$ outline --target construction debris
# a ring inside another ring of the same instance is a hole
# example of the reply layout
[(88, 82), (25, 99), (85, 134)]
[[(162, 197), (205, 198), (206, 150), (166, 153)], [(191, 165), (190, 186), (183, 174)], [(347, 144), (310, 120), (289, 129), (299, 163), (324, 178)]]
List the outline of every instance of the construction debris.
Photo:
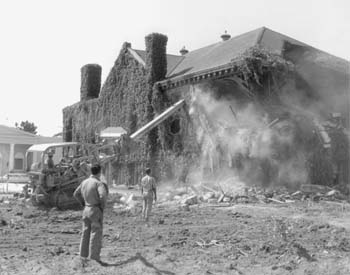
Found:
[(217, 240), (206, 241), (205, 242), (202, 238), (201, 241), (196, 241), (196, 244), (202, 248), (206, 248), (212, 246), (222, 246), (224, 245), (219, 243), (221, 242)]
[(198, 196), (196, 195), (192, 195), (194, 196), (191, 196), (187, 198), (183, 201), (183, 204), (187, 205), (191, 205), (198, 204)]
[(211, 199), (215, 198), (215, 193), (213, 192), (207, 192), (209, 193), (205, 193), (202, 197), (202, 199), (204, 202), (208, 202), (209, 199)]
[(309, 200), (314, 201), (329, 201), (348, 202), (348, 198), (338, 190), (326, 186), (306, 184), (300, 186), (298, 191), (293, 190), (291, 191), (285, 188), (267, 189), (259, 187), (245, 187), (237, 191), (237, 189), (229, 191), (224, 189), (220, 184), (213, 184), (209, 187), (207, 184), (198, 186), (195, 188), (180, 188), (172, 190), (168, 190), (164, 194), (160, 196), (163, 203), (172, 202), (190, 206), (192, 205), (205, 203), (212, 204), (223, 204), (228, 203), (232, 204), (243, 203), (265, 203), (290, 204), (299, 201)]
[[(158, 200), (158, 204), (167, 203), (173, 203), (183, 205), (191, 206), (205, 203), (210, 204), (228, 204), (228, 205), (245, 203), (265, 203), (263, 204), (273, 203), (282, 205), (294, 203), (305, 200), (316, 201), (323, 201), (349, 203), (349, 198), (336, 189), (321, 185), (307, 184), (300, 185), (299, 190), (289, 190), (285, 188), (265, 189), (261, 187), (250, 187), (230, 188), (231, 184), (208, 183), (204, 184), (200, 184), (195, 187), (190, 186), (173, 188), (169, 188), (159, 193)], [(111, 193), (109, 199), (114, 205), (113, 207), (116, 212), (123, 211), (130, 211), (138, 213), (142, 206), (142, 197), (139, 193), (139, 190), (129, 190), (124, 193)], [(11, 205), (12, 201), (19, 201), (23, 204), (31, 204), (31, 199), (27, 199), (19, 196), (13, 196), (1, 199), (0, 204), (6, 205)]]

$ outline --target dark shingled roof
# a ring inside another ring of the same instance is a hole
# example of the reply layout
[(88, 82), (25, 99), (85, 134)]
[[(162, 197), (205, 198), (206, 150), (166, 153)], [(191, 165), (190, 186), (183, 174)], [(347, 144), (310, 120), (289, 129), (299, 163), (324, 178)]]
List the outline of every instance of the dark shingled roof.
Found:
[(168, 72), (167, 78), (170, 78), (175, 76), (191, 74), (211, 68), (215, 68), (229, 63), (232, 59), (236, 57), (247, 49), (255, 45), (259, 37), (259, 31), (256, 30), (249, 32), (230, 39), (226, 41), (221, 41), (217, 43), (192, 51), (186, 54), (183, 60), (172, 72)]
[(349, 67), (350, 63), (346, 60), (335, 56), (315, 48), (311, 46), (279, 33), (264, 27), (262, 31), (261, 39), (258, 42), (260, 45), (278, 53), (278, 54), (282, 54), (284, 44), (287, 42), (291, 44), (304, 47), (305, 51), (302, 57), (303, 58), (320, 66), (339, 72), (349, 74)]
[[(221, 41), (217, 43), (192, 51), (183, 56), (171, 55), (167, 55), (167, 60), (168, 64), (167, 71), (167, 79), (170, 80), (174, 79), (176, 81), (183, 78), (194, 76), (203, 72), (211, 71), (229, 64), (235, 58), (253, 46), (260, 45), (273, 52), (281, 55), (283, 54), (284, 46), (286, 42), (294, 45), (303, 47), (307, 53), (304, 58), (310, 59), (322, 67), (343, 73), (349, 73), (349, 62), (345, 60), (321, 51), (308, 45), (280, 33), (271, 30), (265, 27), (264, 27), (233, 37), (225, 41)], [(137, 50), (133, 50), (144, 60), (145, 60), (145, 51)]]
[[(167, 72), (171, 72), (178, 63), (184, 59), (184, 56), (180, 56), (176, 55), (167, 54)], [(133, 50), (141, 57), (143, 61), (146, 61), (146, 51), (142, 50)]]

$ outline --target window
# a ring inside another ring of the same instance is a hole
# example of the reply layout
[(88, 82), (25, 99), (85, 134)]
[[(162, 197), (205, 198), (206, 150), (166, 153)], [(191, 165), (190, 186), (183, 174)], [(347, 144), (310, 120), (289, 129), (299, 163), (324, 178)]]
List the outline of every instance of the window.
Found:
[(17, 170), (24, 170), (24, 154), (20, 152), (18, 152), (15, 154), (14, 163), (14, 169)]
[(181, 129), (180, 120), (179, 118), (176, 118), (171, 122), (170, 127), (170, 133), (174, 135), (179, 133)]

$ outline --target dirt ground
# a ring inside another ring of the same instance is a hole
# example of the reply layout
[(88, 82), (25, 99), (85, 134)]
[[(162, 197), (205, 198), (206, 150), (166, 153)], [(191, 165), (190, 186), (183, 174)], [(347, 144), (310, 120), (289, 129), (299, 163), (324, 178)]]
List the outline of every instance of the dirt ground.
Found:
[(126, 212), (122, 209), (114, 209), (112, 200), (105, 211), (103, 247), (101, 257), (105, 263), (103, 266), (93, 261), (83, 263), (78, 255), (81, 225), (81, 211), (39, 210), (27, 203), (14, 200), (9, 203), (0, 203), (0, 274), (227, 274), (350, 274), (350, 205), (331, 202), (316, 202), (301, 201), (285, 204), (270, 203), (244, 204), (213, 204), (203, 203), (191, 206), (187, 209), (174, 202), (158, 203), (154, 210), (149, 226), (143, 224), (137, 211)]

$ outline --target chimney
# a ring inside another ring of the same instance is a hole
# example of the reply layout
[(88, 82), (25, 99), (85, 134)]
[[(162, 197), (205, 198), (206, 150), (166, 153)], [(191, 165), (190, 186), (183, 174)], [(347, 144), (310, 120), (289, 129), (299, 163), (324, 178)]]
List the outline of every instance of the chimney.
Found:
[(223, 35), (221, 35), (222, 40), (225, 41), (229, 40), (231, 37), (229, 34), (228, 35), (226, 29), (225, 32)]
[(183, 46), (181, 50), (179, 51), (183, 57), (185, 55), (189, 52), (185, 47), (186, 46)]
[(102, 69), (100, 65), (96, 64), (87, 64), (81, 68), (81, 78), (80, 99), (82, 101), (100, 97), (99, 96), (101, 85), (101, 75)]
[(168, 38), (165, 35), (157, 33), (153, 33), (145, 36), (146, 52), (146, 69), (148, 76), (148, 82), (152, 87), (155, 82), (165, 79), (167, 71), (167, 62), (166, 47)]

